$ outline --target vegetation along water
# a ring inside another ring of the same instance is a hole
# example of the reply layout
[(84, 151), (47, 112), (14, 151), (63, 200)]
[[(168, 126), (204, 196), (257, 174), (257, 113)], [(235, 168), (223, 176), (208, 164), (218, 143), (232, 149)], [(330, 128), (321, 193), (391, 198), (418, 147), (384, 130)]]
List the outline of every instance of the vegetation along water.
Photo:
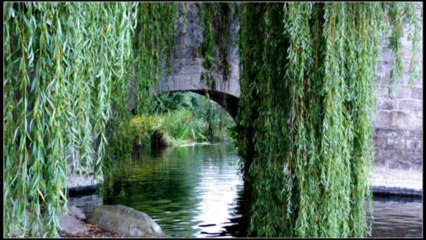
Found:
[[(220, 71), (226, 80), (230, 74), (227, 59), (229, 28), (226, 22), (235, 17), (239, 23), (238, 55), (240, 60), (239, 77), (241, 92), (237, 115), (234, 122), (224, 117), (221, 124), (234, 125), (231, 134), (241, 161), (248, 213), (248, 236), (301, 237), (362, 237), (370, 233), (363, 205), (366, 198), (372, 200), (369, 184), (373, 152), (371, 119), (374, 115), (375, 101), (374, 93), (376, 61), (382, 40), (388, 39), (395, 57), (391, 85), (400, 80), (402, 72), (401, 43), (403, 24), (409, 23), (413, 55), (417, 50), (420, 37), (415, 3), (378, 2), (366, 3), (197, 3), (199, 18), (203, 26), (203, 42), (200, 46), (204, 70), (203, 79), (210, 88), (215, 84), (214, 73)], [(55, 237), (59, 232), (59, 216), (67, 208), (66, 176), (72, 173), (91, 175), (107, 185), (111, 168), (136, 145), (150, 138), (169, 139), (176, 145), (182, 144), (179, 139), (193, 139), (197, 141), (224, 135), (214, 123), (208, 123), (207, 114), (221, 114), (219, 110), (206, 113), (179, 108), (173, 114), (160, 108), (167, 100), (153, 94), (153, 88), (164, 71), (171, 71), (170, 59), (175, 37), (175, 28), (178, 18), (184, 22), (188, 3), (40, 3), (8, 2), (3, 5), (3, 78), (4, 192), (3, 236), (16, 236)], [(136, 109), (127, 109), (130, 80), (136, 81), (137, 96)], [(411, 63), (410, 69), (414, 80), (418, 69)]]

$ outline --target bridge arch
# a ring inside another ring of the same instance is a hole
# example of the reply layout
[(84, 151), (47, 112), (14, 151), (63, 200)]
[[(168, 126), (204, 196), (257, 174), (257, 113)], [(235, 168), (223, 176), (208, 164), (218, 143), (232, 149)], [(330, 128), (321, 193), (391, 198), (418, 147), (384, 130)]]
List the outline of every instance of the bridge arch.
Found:
[(172, 90), (157, 92), (153, 93), (156, 95), (165, 93), (182, 92), (191, 92), (199, 94), (207, 97), (218, 104), (225, 110), (228, 112), (231, 117), (235, 120), (238, 110), (238, 106), (239, 98), (230, 94), (213, 90), (203, 89), (192, 89), (184, 90), (180, 89), (178, 90)]
[[(206, 70), (203, 65), (204, 59), (201, 51), (203, 40), (203, 27), (198, 12), (198, 8), (196, 4), (188, 4), (187, 9), (186, 18), (190, 24), (185, 24), (181, 21), (178, 21), (176, 27), (176, 38), (172, 50), (170, 61), (170, 68), (167, 68), (165, 63), (162, 69), (158, 82), (153, 86), (152, 90), (154, 95), (170, 92), (192, 92), (206, 96), (217, 103), (227, 111), (234, 120), (238, 111), (238, 105), (240, 94), (238, 44), (237, 44), (239, 25), (234, 17), (229, 23), (230, 35), (226, 57), (229, 65), (229, 70), (227, 78), (224, 78), (222, 70), (216, 69)], [(128, 110), (135, 109), (136, 102), (137, 88), (135, 80), (132, 80), (129, 86)], [(208, 72), (211, 80), (207, 81), (203, 76)]]

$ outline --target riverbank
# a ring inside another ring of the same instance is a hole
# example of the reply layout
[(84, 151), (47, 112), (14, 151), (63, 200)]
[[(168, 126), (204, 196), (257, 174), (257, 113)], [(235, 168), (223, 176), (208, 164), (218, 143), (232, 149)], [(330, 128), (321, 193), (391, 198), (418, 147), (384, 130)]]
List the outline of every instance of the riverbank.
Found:
[[(373, 194), (382, 195), (408, 196), (413, 197), (422, 197), (423, 193), (422, 170), (402, 169), (392, 169), (380, 166), (375, 166), (373, 170), (372, 180), (371, 181)], [(66, 184), (66, 188), (68, 189), (70, 195), (74, 195), (78, 194), (81, 195), (93, 193), (96, 191), (98, 184), (93, 177), (81, 177), (77, 175), (71, 175)], [(211, 143), (191, 143), (178, 147), (186, 147), (200, 145), (208, 145)]]
[(72, 234), (66, 233), (63, 231), (60, 232), (60, 237), (63, 238), (124, 238), (125, 236), (119, 233), (117, 233), (105, 230), (96, 225), (87, 223), (84, 221), (79, 220), (80, 224), (87, 228), (87, 230), (81, 233), (76, 234)]
[(59, 222), (61, 227), (59, 236), (63, 238), (110, 238), (133, 237), (164, 237), (164, 234), (160, 226), (149, 216), (145, 213), (123, 205), (104, 205), (102, 204), (94, 209), (87, 211), (68, 202), (68, 211), (59, 217)]
[[(156, 151), (145, 151), (135, 157), (128, 165), (127, 171), (117, 175), (116, 186), (121, 186), (103, 197), (95, 194), (90, 198), (85, 196), (86, 203), (76, 201), (75, 197), (71, 198), (69, 202), (87, 212), (91, 212), (87, 205), (109, 205), (122, 204), (142, 211), (146, 211), (153, 215), (160, 226), (164, 228), (169, 236), (238, 236), (244, 227), (233, 228), (234, 224), (240, 226), (241, 222), (237, 216), (239, 207), (243, 207), (243, 188), (242, 183), (237, 174), (240, 160), (230, 144), (214, 144), (204, 146), (182, 147), (171, 148), (160, 156)], [(404, 172), (395, 169), (377, 168), (373, 172), (374, 177), (372, 181), (378, 186), (386, 186), (412, 187), (422, 188), (420, 171), (409, 170)], [(401, 212), (397, 209), (388, 209), (388, 205), (395, 201), (405, 206), (405, 202), (421, 202), (419, 198), (411, 196), (407, 197), (379, 196), (375, 194), (373, 198), (374, 204), (381, 204), (378, 210), (386, 214), (395, 214), (403, 219), (411, 212)], [(388, 224), (387, 220), (384, 228), (379, 221), (378, 229), (385, 229)], [(398, 184), (397, 178), (401, 181), (411, 179), (411, 183), (406, 181)], [(191, 217), (187, 216), (188, 211), (192, 213)], [(415, 212), (419, 212), (417, 204)], [(78, 198), (83, 200), (83, 196)]]
[(422, 197), (423, 189), (423, 183), (422, 179), (423, 175), (422, 170), (404, 169), (391, 169), (387, 167), (383, 166), (375, 166), (373, 170), (372, 180), (371, 181), (373, 194), (382, 195), (410, 196), (413, 197)]

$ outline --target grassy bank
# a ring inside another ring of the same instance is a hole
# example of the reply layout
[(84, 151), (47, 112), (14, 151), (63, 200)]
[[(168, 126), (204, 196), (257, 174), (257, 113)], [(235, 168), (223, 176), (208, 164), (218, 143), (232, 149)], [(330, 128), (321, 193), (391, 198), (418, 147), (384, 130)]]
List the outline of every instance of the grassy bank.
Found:
[(209, 99), (194, 93), (170, 93), (156, 97), (152, 107), (147, 113), (134, 114), (130, 119), (118, 123), (117, 131), (114, 132), (109, 145), (113, 155), (117, 155), (121, 156), (125, 153), (130, 153), (134, 148), (155, 147), (167, 147), (184, 146), (199, 143), (223, 141), (224, 139), (229, 138), (229, 130), (234, 124), (232, 118), (220, 106)]

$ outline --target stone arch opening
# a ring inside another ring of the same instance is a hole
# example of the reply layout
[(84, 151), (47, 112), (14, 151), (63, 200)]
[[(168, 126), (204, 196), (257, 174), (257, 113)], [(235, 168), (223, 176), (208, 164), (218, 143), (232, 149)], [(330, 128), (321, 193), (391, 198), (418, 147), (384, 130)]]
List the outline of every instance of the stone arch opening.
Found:
[(155, 93), (155, 95), (163, 94), (167, 93), (188, 92), (192, 92), (207, 97), (218, 104), (235, 120), (238, 110), (238, 106), (239, 98), (229, 94), (217, 91), (211, 90), (199, 89), (201, 90), (182, 90), (166, 91)]
[[(191, 113), (194, 118), (193, 121), (197, 127), (202, 122), (202, 130), (196, 127), (196, 132), (198, 132), (210, 142), (221, 142), (230, 140), (228, 130), (232, 128), (236, 123), (235, 119), (237, 112), (238, 102), (238, 98), (228, 94), (215, 91), (197, 90), (177, 90), (173, 91), (164, 91), (154, 92), (153, 96), (156, 98), (153, 111), (157, 114), (168, 114), (174, 119), (179, 119), (181, 118), (173, 113), (179, 114), (181, 110), (192, 112)], [(192, 122), (184, 128), (190, 129), (193, 127)]]

